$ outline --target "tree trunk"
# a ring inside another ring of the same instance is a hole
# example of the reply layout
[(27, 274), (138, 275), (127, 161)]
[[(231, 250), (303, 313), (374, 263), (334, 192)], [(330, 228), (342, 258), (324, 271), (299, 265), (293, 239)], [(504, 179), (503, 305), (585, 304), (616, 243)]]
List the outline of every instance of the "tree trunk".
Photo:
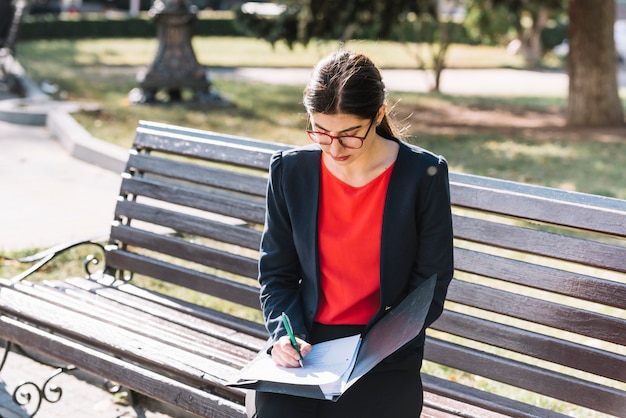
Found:
[(536, 13), (532, 13), (532, 26), (522, 32), (520, 39), (522, 44), (521, 51), (528, 67), (534, 68), (540, 65), (543, 54), (543, 50), (541, 42), (541, 33), (549, 19), (550, 15), (550, 11), (544, 7), (539, 7)]
[(615, 0), (569, 0), (569, 54), (568, 59), (569, 91), (567, 115), (567, 123), (571, 126), (624, 126), (624, 112), (619, 98), (616, 74), (617, 70), (617, 60), (613, 35), (616, 7)]

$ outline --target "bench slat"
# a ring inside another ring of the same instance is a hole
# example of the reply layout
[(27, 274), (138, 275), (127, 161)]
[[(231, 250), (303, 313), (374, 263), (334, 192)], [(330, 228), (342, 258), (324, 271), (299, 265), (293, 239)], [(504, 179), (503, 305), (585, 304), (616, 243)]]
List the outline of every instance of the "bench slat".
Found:
[(190, 269), (166, 263), (155, 259), (119, 249), (107, 253), (107, 265), (122, 271), (130, 271), (172, 283), (202, 292), (252, 308), (260, 309), (258, 289), (254, 287)]
[(502, 248), (525, 252), (532, 254), (550, 257), (554, 258), (612, 270), (620, 272), (626, 272), (626, 247), (619, 247), (597, 242), (559, 235), (552, 233), (496, 223), (478, 219), (454, 216), (453, 222), (455, 237), (483, 244), (493, 245)]
[(224, 162), (234, 165), (245, 167), (261, 169), (267, 169), (272, 152), (259, 148), (248, 147), (243, 149), (240, 145), (226, 145), (222, 142), (195, 137), (190, 137), (185, 134), (174, 134), (169, 137), (164, 137), (162, 132), (154, 132), (148, 129), (144, 129), (140, 127), (137, 131), (133, 144), (135, 148), (140, 150), (145, 148), (151, 151), (157, 151), (174, 153), (177, 155), (189, 156), (195, 158), (200, 158), (211, 161)]
[(165, 236), (150, 232), (121, 226), (112, 228), (111, 237), (115, 240), (120, 240), (126, 245), (164, 253), (185, 260), (198, 263), (255, 280), (257, 277), (257, 260), (223, 251), (190, 242), (170, 236)]
[(499, 357), (495, 357), (474, 349), (432, 338), (425, 344), (425, 355), (427, 359), (436, 363), (440, 363), (491, 379), (568, 402), (575, 403), (582, 406), (618, 416), (626, 410), (626, 392), (549, 370), (540, 368), (513, 360)]
[(527, 219), (574, 227), (626, 237), (626, 204), (622, 200), (524, 184), (496, 179), (457, 173), (450, 173), (451, 200), (453, 205)]
[[(626, 382), (626, 358), (617, 354), (575, 343), (551, 336), (497, 323), (450, 310), (446, 310), (442, 315), (431, 327), (433, 329), (476, 341), (557, 364), (582, 370), (600, 376)], [(480, 333), (475, 332), (480, 329)]]
[(260, 224), (264, 222), (265, 210), (265, 205), (261, 202), (254, 202), (244, 201), (225, 196), (221, 196), (187, 188), (178, 185), (164, 184), (153, 180), (143, 179), (135, 177), (122, 180), (121, 192), (125, 194), (129, 194), (151, 198), (169, 203), (207, 211), (244, 220), (250, 222)]
[[(489, 412), (480, 413), (476, 416), (483, 418), (502, 417), (527, 418), (565, 418), (568, 416), (559, 413), (528, 404), (470, 387), (465, 385), (422, 373), (422, 381), (425, 392), (424, 398), (425, 404), (429, 403), (429, 394), (434, 394), (444, 399), (441, 400), (437, 399), (436, 408), (443, 402), (444, 408), (452, 400), (461, 403), (460, 408), (456, 410), (458, 416), (466, 418), (465, 412), (470, 408), (461, 404), (473, 405), (483, 408)], [(468, 413), (469, 417), (474, 416)]]
[[(129, 306), (141, 306), (143, 311), (148, 312), (155, 316), (177, 322), (184, 326), (199, 330), (257, 352), (261, 349), (268, 337), (267, 331), (262, 324), (216, 310), (152, 291), (147, 290), (122, 281), (113, 281), (109, 276), (96, 281), (92, 279), (70, 278), (65, 281), (76, 287)], [(206, 328), (206, 322), (213, 324), (211, 328)]]
[(210, 167), (202, 167), (197, 165), (179, 161), (174, 161), (147, 154), (135, 154), (129, 156), (129, 160), (127, 164), (127, 169), (137, 170), (143, 173), (147, 173), (156, 174), (170, 178), (190, 181), (202, 185), (206, 185), (240, 192), (263, 197), (265, 192), (267, 179), (264, 177), (256, 176)]
[[(178, 232), (192, 234), (255, 250), (259, 248), (262, 232), (239, 225), (234, 225), (210, 219), (205, 219), (182, 213), (145, 205), (130, 201), (120, 201), (116, 208), (116, 216), (124, 218), (138, 220), (173, 229)], [(121, 239), (117, 234), (118, 230), (132, 227), (125, 225), (113, 225), (112, 230), (112, 240)]]
[(232, 392), (234, 401), (237, 397), (236, 390), (223, 386), (228, 376), (232, 375), (233, 369), (204, 357), (157, 340), (140, 335), (135, 331), (129, 331), (120, 327), (95, 318), (77, 313), (41, 299), (36, 299), (19, 292), (11, 291), (11, 302), (5, 305), (5, 310), (53, 331), (58, 331), (65, 335), (91, 347), (98, 348), (110, 353), (114, 353), (121, 358), (144, 367), (160, 370), (170, 376), (175, 376), (182, 381), (193, 382), (197, 387), (210, 388), (224, 395)]
[(177, 138), (181, 136), (189, 137), (194, 140), (199, 140), (203, 147), (216, 144), (219, 146), (226, 144), (239, 147), (243, 149), (259, 149), (263, 150), (270, 155), (277, 151), (293, 148), (289, 145), (263, 140), (203, 130), (150, 121), (139, 120), (137, 131), (146, 132), (150, 132), (169, 140), (171, 149), (175, 149), (178, 142)]
[(626, 333), (618, 331), (626, 329), (626, 319), (614, 317), (548, 301), (534, 298), (459, 280), (453, 280), (448, 290), (448, 300), (468, 306), (475, 307), (491, 312), (503, 314), (515, 318), (555, 328), (617, 344), (626, 345)]
[[(219, 365), (212, 370), (218, 370), (223, 365), (227, 366), (219, 375), (230, 373), (232, 368), (242, 368), (245, 363), (253, 358), (256, 352), (246, 349), (237, 344), (233, 344), (227, 339), (218, 338), (214, 334), (202, 332), (194, 328), (183, 326), (178, 323), (162, 317), (155, 317), (147, 313), (142, 306), (126, 305), (68, 285), (64, 282), (52, 282), (47, 285), (23, 286), (17, 286), (16, 290), (67, 311), (67, 315), (71, 316), (71, 312), (88, 317), (96, 321), (126, 330), (140, 337), (146, 337), (167, 345), (202, 357)], [(203, 323), (205, 328), (213, 328), (212, 324)]]
[(246, 418), (245, 407), (243, 407), (243, 392), (235, 402), (212, 394), (198, 388), (192, 387), (160, 373), (147, 370), (101, 351), (88, 347), (57, 334), (50, 333), (36, 327), (6, 316), (0, 316), (0, 335), (4, 338), (16, 342), (20, 345), (41, 352), (41, 347), (45, 347), (45, 354), (70, 363), (80, 369), (119, 383), (131, 390), (141, 393), (147, 396), (201, 415), (219, 418)]
[(601, 304), (626, 310), (626, 284), (543, 266), (460, 248), (454, 248), (456, 271), (462, 271), (526, 286)]

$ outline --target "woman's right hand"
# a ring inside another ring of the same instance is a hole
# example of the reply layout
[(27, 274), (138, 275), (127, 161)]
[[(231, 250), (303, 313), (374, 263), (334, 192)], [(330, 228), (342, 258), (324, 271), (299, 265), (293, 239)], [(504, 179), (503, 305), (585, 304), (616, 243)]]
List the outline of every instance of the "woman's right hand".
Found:
[[(272, 358), (277, 365), (283, 367), (300, 367), (300, 356), (296, 350), (292, 345), (289, 336), (283, 336), (275, 343), (271, 351)], [(301, 354), (303, 358), (309, 353), (312, 347), (309, 343), (297, 337), (295, 338), (299, 346)]]

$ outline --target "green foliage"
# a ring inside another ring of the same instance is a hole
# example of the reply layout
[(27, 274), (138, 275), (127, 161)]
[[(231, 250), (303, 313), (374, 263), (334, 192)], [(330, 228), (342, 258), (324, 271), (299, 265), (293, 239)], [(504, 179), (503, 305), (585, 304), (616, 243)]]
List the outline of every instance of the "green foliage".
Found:
[[(489, 43), (507, 42), (523, 33), (527, 26), (534, 23), (541, 9), (549, 10), (555, 22), (564, 14), (567, 7), (567, 0), (549, 0), (538, 2), (531, 0), (467, 0), (468, 15), (465, 22), (471, 37), (481, 37)], [(562, 24), (556, 24), (542, 30), (542, 38), (544, 50), (550, 49), (561, 42), (563, 38), (557, 39), (564, 35)], [(549, 32), (544, 36), (545, 31)]]
[(489, 5), (492, 7), (486, 7), (490, 3), (483, 0), (468, 0), (468, 13), (465, 20), (467, 30), (472, 37), (482, 39), (482, 43), (489, 44), (499, 43), (501, 39), (508, 37), (512, 30), (518, 26), (520, 17), (505, 7)]
[[(55, 18), (49, 18), (27, 17), (22, 23), (19, 36), (20, 40), (55, 39), (113, 38), (156, 38), (156, 27), (154, 21), (146, 15), (137, 18), (127, 17), (116, 19), (108, 19), (100, 15), (76, 19), (67, 20)], [(199, 36), (240, 36), (241, 32), (234, 27), (232, 18), (228, 17), (220, 18), (200, 18), (194, 23), (193, 34)]]
[[(335, 40), (343, 43), (353, 39), (412, 39), (416, 36), (407, 37), (407, 32), (414, 30), (414, 24), (408, 24), (407, 16), (412, 16), (416, 19), (430, 22), (437, 21), (437, 9), (435, 0), (420, 0), (416, 1), (400, 0), (354, 0), (339, 2), (332, 0), (284, 0), (279, 3), (286, 7), (279, 16), (260, 16), (239, 10), (236, 14), (236, 26), (249, 35), (262, 38), (274, 44), (281, 39), (291, 46), (298, 42), (306, 46), (312, 39)], [(420, 40), (438, 38), (437, 25), (429, 24), (420, 35)]]
[(567, 37), (568, 29), (568, 25), (561, 22), (555, 22), (551, 26), (544, 28), (541, 34), (541, 40), (543, 48), (547, 51), (552, 49), (556, 46), (563, 42)]
[(259, 37), (269, 42), (273, 45), (277, 42), (283, 40), (292, 49), (298, 38), (298, 28), (297, 9), (291, 8), (278, 16), (264, 16), (250, 13), (246, 13), (239, 8), (235, 12), (235, 17), (233, 25), (237, 30), (249, 36)]

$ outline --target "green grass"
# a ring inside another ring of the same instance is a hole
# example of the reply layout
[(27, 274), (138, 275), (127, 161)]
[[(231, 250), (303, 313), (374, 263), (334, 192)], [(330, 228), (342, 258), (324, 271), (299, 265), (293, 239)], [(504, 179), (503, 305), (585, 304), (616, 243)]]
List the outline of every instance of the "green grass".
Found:
[[(136, 84), (135, 77), (140, 68), (151, 63), (158, 41), (148, 39), (78, 41), (34, 41), (21, 43), (18, 53), (19, 59), (33, 79), (54, 82), (72, 100), (98, 102), (102, 108), (101, 113), (76, 113), (76, 119), (96, 137), (126, 148), (130, 146), (138, 120), (145, 119), (293, 144), (303, 144), (308, 141), (302, 130), (305, 122), (301, 101), (301, 87), (282, 86), (214, 79), (214, 85), (222, 96), (236, 103), (236, 108), (209, 109), (191, 104), (160, 106), (136, 106), (129, 103), (127, 94)], [(523, 116), (525, 112), (562, 114), (566, 105), (565, 97), (476, 97), (429, 94), (392, 94), (389, 99), (397, 108), (398, 118), (413, 126), (408, 131), (411, 141), (447, 157), (453, 170), (621, 198), (626, 198), (626, 185), (623, 180), (623, 168), (626, 164), (626, 141), (608, 141), (600, 143), (593, 140), (569, 141), (539, 130), (500, 129), (468, 130), (458, 129), (424, 130), (412, 119), (425, 110), (446, 109), (453, 105), (461, 109), (503, 111)], [(242, 38), (194, 38), (194, 48), (201, 62), (211, 66), (310, 66), (337, 45), (329, 43), (312, 43), (306, 48), (298, 46), (293, 52), (280, 43), (274, 48), (264, 41)], [(495, 67), (514, 64), (515, 59), (506, 55), (502, 48), (455, 46), (450, 53), (450, 66), (466, 67), (475, 66)], [(389, 42), (354, 42), (349, 46), (369, 53), (384, 67), (413, 68), (415, 63), (406, 46)]]
[[(284, 43), (278, 43), (274, 46), (262, 40), (249, 38), (232, 37), (194, 37), (192, 42), (197, 58), (202, 64), (213, 67), (298, 67), (309, 68), (322, 57), (339, 48), (336, 42), (311, 42), (308, 46), (296, 45), (292, 51)], [(110, 39), (27, 41), (20, 44), (18, 54), (20, 59), (37, 57), (37, 59), (50, 65), (120, 65), (141, 66), (150, 64), (154, 57), (159, 43), (156, 39)], [(352, 41), (347, 44), (348, 48), (368, 54), (377, 64), (384, 68), (403, 68), (412, 69), (416, 67), (416, 55), (421, 55), (427, 59), (428, 49), (423, 45), (408, 46), (397, 42), (381, 41)], [(450, 46), (447, 62), (448, 68), (472, 68), (523, 67), (523, 62), (520, 57), (507, 55), (504, 47), (456, 45)]]

